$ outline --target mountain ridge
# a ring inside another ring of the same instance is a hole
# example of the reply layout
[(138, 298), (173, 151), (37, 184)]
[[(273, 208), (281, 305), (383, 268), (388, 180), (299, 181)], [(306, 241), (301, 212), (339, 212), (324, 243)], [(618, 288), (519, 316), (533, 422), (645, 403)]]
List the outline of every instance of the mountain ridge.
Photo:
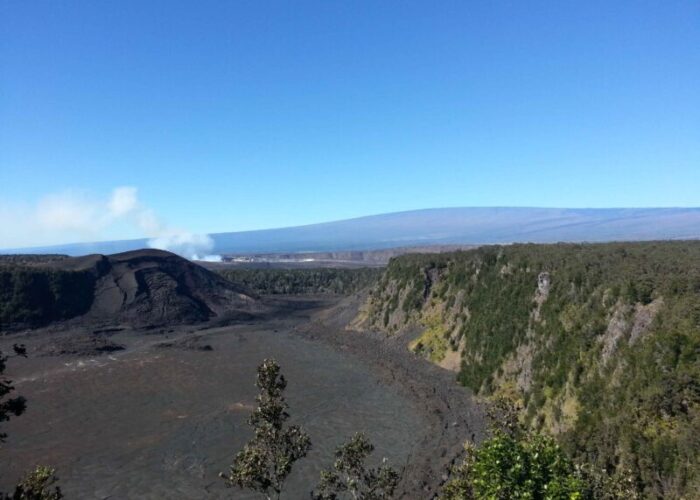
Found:
[[(213, 247), (210, 253), (223, 254), (241, 254), (263, 252), (287, 252), (365, 250), (421, 245), (533, 243), (700, 239), (700, 208), (549, 208), (527, 207), (454, 207), (450, 208), (431, 208), (372, 215), (348, 219), (297, 226), (234, 232), (212, 233)], [(63, 253), (71, 255), (81, 255), (91, 253), (115, 253), (134, 250), (148, 246), (148, 238), (141, 239), (80, 243), (2, 250), (1, 253)]]

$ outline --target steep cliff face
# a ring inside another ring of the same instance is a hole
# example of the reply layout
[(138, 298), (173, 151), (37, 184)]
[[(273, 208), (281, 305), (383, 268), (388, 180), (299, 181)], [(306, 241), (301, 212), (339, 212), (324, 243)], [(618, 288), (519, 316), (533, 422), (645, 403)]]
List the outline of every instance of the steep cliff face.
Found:
[(558, 435), (569, 450), (610, 470), (621, 468), (632, 470), (647, 494), (671, 497), (686, 494), (699, 486), (700, 381), (700, 242), (580, 245), (521, 245), (489, 247), (443, 255), (408, 255), (392, 260), (353, 325), (394, 334), (419, 325), (424, 332), (408, 346), (415, 352), (458, 373), (459, 381), (484, 395), (503, 394), (523, 406), (523, 419), (530, 425)]
[(0, 265), (0, 332), (21, 328), (43, 326), (51, 323), (75, 318), (81, 325), (118, 324), (136, 327), (144, 327), (202, 322), (217, 316), (252, 313), (262, 307), (247, 289), (176, 255), (158, 250), (141, 250), (108, 256), (98, 255), (33, 262), (7, 263)]
[(86, 313), (91, 307), (94, 297), (95, 276), (87, 271), (70, 271), (11, 264), (0, 261), (0, 332), (21, 328), (41, 326), (51, 322), (79, 316)]

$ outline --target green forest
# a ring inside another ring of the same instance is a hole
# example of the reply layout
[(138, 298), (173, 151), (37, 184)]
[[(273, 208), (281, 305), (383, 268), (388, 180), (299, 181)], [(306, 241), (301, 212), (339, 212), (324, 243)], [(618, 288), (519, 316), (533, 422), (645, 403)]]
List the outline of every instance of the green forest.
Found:
[(362, 268), (354, 269), (332, 268), (297, 269), (247, 269), (239, 268), (218, 271), (222, 276), (233, 282), (244, 286), (253, 292), (262, 295), (285, 294), (322, 294), (341, 295), (353, 293), (374, 283), (382, 273), (383, 269), (375, 268)]
[(45, 325), (52, 321), (71, 318), (86, 313), (92, 303), (95, 276), (87, 271), (67, 271), (48, 268), (6, 264), (0, 263), (0, 331), (18, 327), (33, 327)]
[(439, 363), (458, 355), (458, 380), (484, 397), (505, 397), (521, 408), (520, 419), (529, 429), (553, 435), (572, 459), (589, 464), (611, 477), (626, 475), (645, 498), (694, 498), (700, 486), (700, 242), (651, 242), (641, 243), (527, 245), (493, 246), (449, 254), (409, 255), (394, 258), (370, 295), (358, 323), (393, 335), (409, 325), (423, 325), (425, 333), (410, 346), (417, 353)]

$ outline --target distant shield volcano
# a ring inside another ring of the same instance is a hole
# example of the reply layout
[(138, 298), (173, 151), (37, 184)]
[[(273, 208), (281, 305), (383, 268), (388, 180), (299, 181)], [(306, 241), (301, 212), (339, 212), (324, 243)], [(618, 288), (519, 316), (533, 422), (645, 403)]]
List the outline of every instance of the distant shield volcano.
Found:
[[(526, 208), (451, 208), (418, 210), (377, 215), (339, 221), (277, 229), (211, 234), (213, 254), (321, 251), (338, 251), (358, 249), (380, 249), (411, 246), (529, 242), (537, 243), (693, 239), (700, 238), (700, 208), (638, 208), (589, 209)], [(89, 253), (111, 253), (147, 247), (147, 239), (91, 243), (85, 243), (38, 248), (14, 250), (23, 253), (63, 253), (71, 255), (83, 255)]]

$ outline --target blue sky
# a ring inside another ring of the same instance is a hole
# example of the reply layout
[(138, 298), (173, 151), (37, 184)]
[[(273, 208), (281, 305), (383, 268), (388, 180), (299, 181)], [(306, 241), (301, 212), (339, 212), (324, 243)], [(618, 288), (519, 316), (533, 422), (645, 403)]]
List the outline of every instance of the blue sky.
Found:
[[(200, 233), (286, 226), (417, 208), (456, 206), (540, 206), (551, 207), (700, 206), (700, 4), (696, 1), (470, 2), (314, 2), (32, 1), (6, 0), (0, 4), (0, 228), (0, 246), (143, 236), (144, 225), (106, 215), (116, 189), (129, 189), (141, 211), (158, 218), (160, 224)], [(96, 228), (72, 227), (64, 219), (78, 213)]]

